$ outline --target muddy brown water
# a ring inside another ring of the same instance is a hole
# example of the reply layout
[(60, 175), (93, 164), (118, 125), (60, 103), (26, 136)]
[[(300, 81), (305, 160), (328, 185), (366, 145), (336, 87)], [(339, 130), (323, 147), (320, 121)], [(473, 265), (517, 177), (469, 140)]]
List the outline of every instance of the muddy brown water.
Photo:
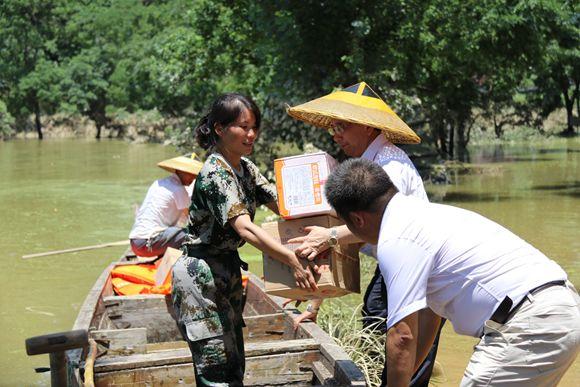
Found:
[[(124, 247), (118, 247), (22, 261), (21, 255), (121, 240), (128, 235), (134, 216), (134, 205), (141, 201), (152, 180), (165, 176), (165, 172), (155, 166), (156, 162), (176, 155), (174, 148), (157, 145), (138, 145), (117, 141), (76, 140), (23, 141), (0, 142), (0, 242), (3, 266), (3, 288), (0, 294), (0, 386), (49, 384), (48, 374), (34, 374), (34, 367), (48, 366), (48, 356), (26, 357), (24, 341), (27, 337), (70, 329), (86, 294), (103, 268), (122, 253)], [(558, 262), (567, 271), (572, 282), (578, 287), (580, 282), (580, 139), (571, 139), (530, 146), (491, 146), (470, 148), (471, 161), (475, 166), (467, 173), (451, 172), (453, 184), (442, 186), (426, 185), (431, 199), (477, 211), (509, 228)], [(448, 324), (444, 331), (438, 357), (445, 373), (443, 385), (458, 385), (476, 340), (455, 335)], [(560, 385), (573, 387), (580, 378), (580, 365), (578, 359)], [(256, 252), (246, 247), (244, 251), (254, 272), (262, 272)]]

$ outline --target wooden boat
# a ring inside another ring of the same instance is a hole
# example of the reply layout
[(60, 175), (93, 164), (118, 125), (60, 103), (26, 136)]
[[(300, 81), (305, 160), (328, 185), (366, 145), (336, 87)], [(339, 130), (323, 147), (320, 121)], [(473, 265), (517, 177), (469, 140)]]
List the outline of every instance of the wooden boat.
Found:
[[(73, 328), (79, 332), (86, 331), (92, 340), (92, 351), (86, 347), (67, 351), (65, 357), (68, 384), (74, 386), (90, 385), (93, 378), (95, 386), (125, 386), (130, 385), (145, 386), (168, 385), (194, 385), (195, 381), (190, 351), (180, 334), (173, 318), (170, 296), (156, 295), (114, 296), (110, 275), (115, 264), (111, 264), (101, 275), (89, 293), (80, 311)], [(295, 386), (320, 385), (365, 386), (364, 375), (346, 353), (323, 330), (313, 323), (304, 323), (294, 332), (291, 311), (285, 311), (282, 306), (283, 299), (269, 296), (264, 291), (263, 281), (248, 272), (249, 277), (244, 314), (246, 324), (245, 333), (246, 372), (244, 384), (248, 386), (261, 386), (290, 385)]]

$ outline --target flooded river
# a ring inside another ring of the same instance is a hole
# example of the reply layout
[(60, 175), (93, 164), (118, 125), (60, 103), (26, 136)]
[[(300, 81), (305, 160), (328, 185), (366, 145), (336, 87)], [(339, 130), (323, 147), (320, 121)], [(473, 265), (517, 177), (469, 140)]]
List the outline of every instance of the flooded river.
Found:
[[(24, 341), (27, 337), (70, 329), (86, 294), (103, 268), (122, 253), (124, 247), (118, 247), (22, 261), (21, 255), (117, 241), (126, 238), (134, 217), (134, 206), (143, 199), (150, 182), (167, 174), (155, 166), (156, 162), (176, 155), (174, 148), (155, 145), (135, 145), (114, 141), (68, 140), (18, 141), (0, 143), (0, 238), (3, 286), (0, 296), (0, 386), (49, 384), (48, 374), (34, 374), (34, 367), (48, 366), (48, 356), (26, 357)], [(469, 149), (474, 167), (469, 173), (452, 172), (452, 184), (443, 186), (428, 185), (427, 190), (432, 200), (451, 204), (476, 211), (508, 227), (562, 265), (576, 286), (580, 286), (580, 140), (574, 139), (528, 147), (492, 146)], [(445, 371), (446, 385), (457, 385), (471, 352), (474, 341), (458, 337), (446, 326), (438, 358)], [(580, 379), (580, 367), (578, 359), (561, 385), (572, 386)], [(255, 260), (250, 266), (257, 271), (262, 270)]]

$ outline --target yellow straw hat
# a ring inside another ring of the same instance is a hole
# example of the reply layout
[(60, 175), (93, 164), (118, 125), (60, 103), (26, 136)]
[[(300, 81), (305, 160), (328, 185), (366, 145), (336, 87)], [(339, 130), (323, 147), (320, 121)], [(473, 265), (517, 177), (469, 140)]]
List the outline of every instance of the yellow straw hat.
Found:
[(192, 174), (197, 176), (203, 166), (203, 163), (199, 161), (194, 159), (197, 156), (194, 152), (191, 157), (185, 156), (181, 156), (162, 161), (157, 164), (157, 166), (168, 171), (173, 173), (177, 170)]
[(370, 126), (381, 130), (392, 143), (420, 143), (421, 139), (364, 81), (354, 85), (300, 105), (288, 108), (287, 113), (294, 118), (324, 129), (330, 129), (334, 119)]

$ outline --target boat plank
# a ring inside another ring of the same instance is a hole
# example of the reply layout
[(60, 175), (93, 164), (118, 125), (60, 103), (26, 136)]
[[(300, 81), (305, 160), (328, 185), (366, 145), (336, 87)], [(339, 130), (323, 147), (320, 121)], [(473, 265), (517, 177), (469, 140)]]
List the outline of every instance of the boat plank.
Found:
[[(316, 350), (296, 353), (246, 358), (246, 373), (244, 379), (244, 386), (302, 386), (311, 385), (314, 377), (313, 371), (306, 365), (316, 361), (321, 356)], [(95, 375), (95, 386), (123, 386), (182, 385), (195, 385), (195, 378), (192, 363), (183, 363), (170, 365), (106, 372)]]
[(91, 337), (98, 343), (107, 347), (107, 355), (125, 355), (146, 353), (147, 347), (147, 328), (131, 328), (129, 329), (103, 330), (96, 330), (90, 332)]
[[(153, 353), (139, 354), (124, 356), (108, 356), (98, 359), (95, 365), (95, 373), (137, 368), (146, 367), (164, 366), (174, 364), (188, 363), (191, 362), (191, 354), (188, 348), (175, 348), (170, 350), (158, 351)], [(302, 340), (280, 341), (249, 343), (246, 346), (245, 353), (247, 358), (280, 354), (297, 353), (305, 351), (318, 350), (320, 344), (311, 339), (306, 339)]]
[(288, 331), (287, 315), (284, 313), (277, 313), (273, 314), (270, 314), (245, 317), (244, 321), (246, 325), (244, 329), (244, 338), (245, 342), (267, 341), (276, 340), (282, 340), (290, 338), (293, 338), (293, 334), (289, 334)]
[(172, 306), (170, 297), (162, 295), (136, 295), (132, 296), (112, 296), (103, 298), (103, 302), (107, 311), (108, 316), (112, 326), (117, 329), (138, 328), (147, 328), (147, 338), (148, 342), (153, 342), (174, 341), (180, 339), (181, 335), (172, 314)]

